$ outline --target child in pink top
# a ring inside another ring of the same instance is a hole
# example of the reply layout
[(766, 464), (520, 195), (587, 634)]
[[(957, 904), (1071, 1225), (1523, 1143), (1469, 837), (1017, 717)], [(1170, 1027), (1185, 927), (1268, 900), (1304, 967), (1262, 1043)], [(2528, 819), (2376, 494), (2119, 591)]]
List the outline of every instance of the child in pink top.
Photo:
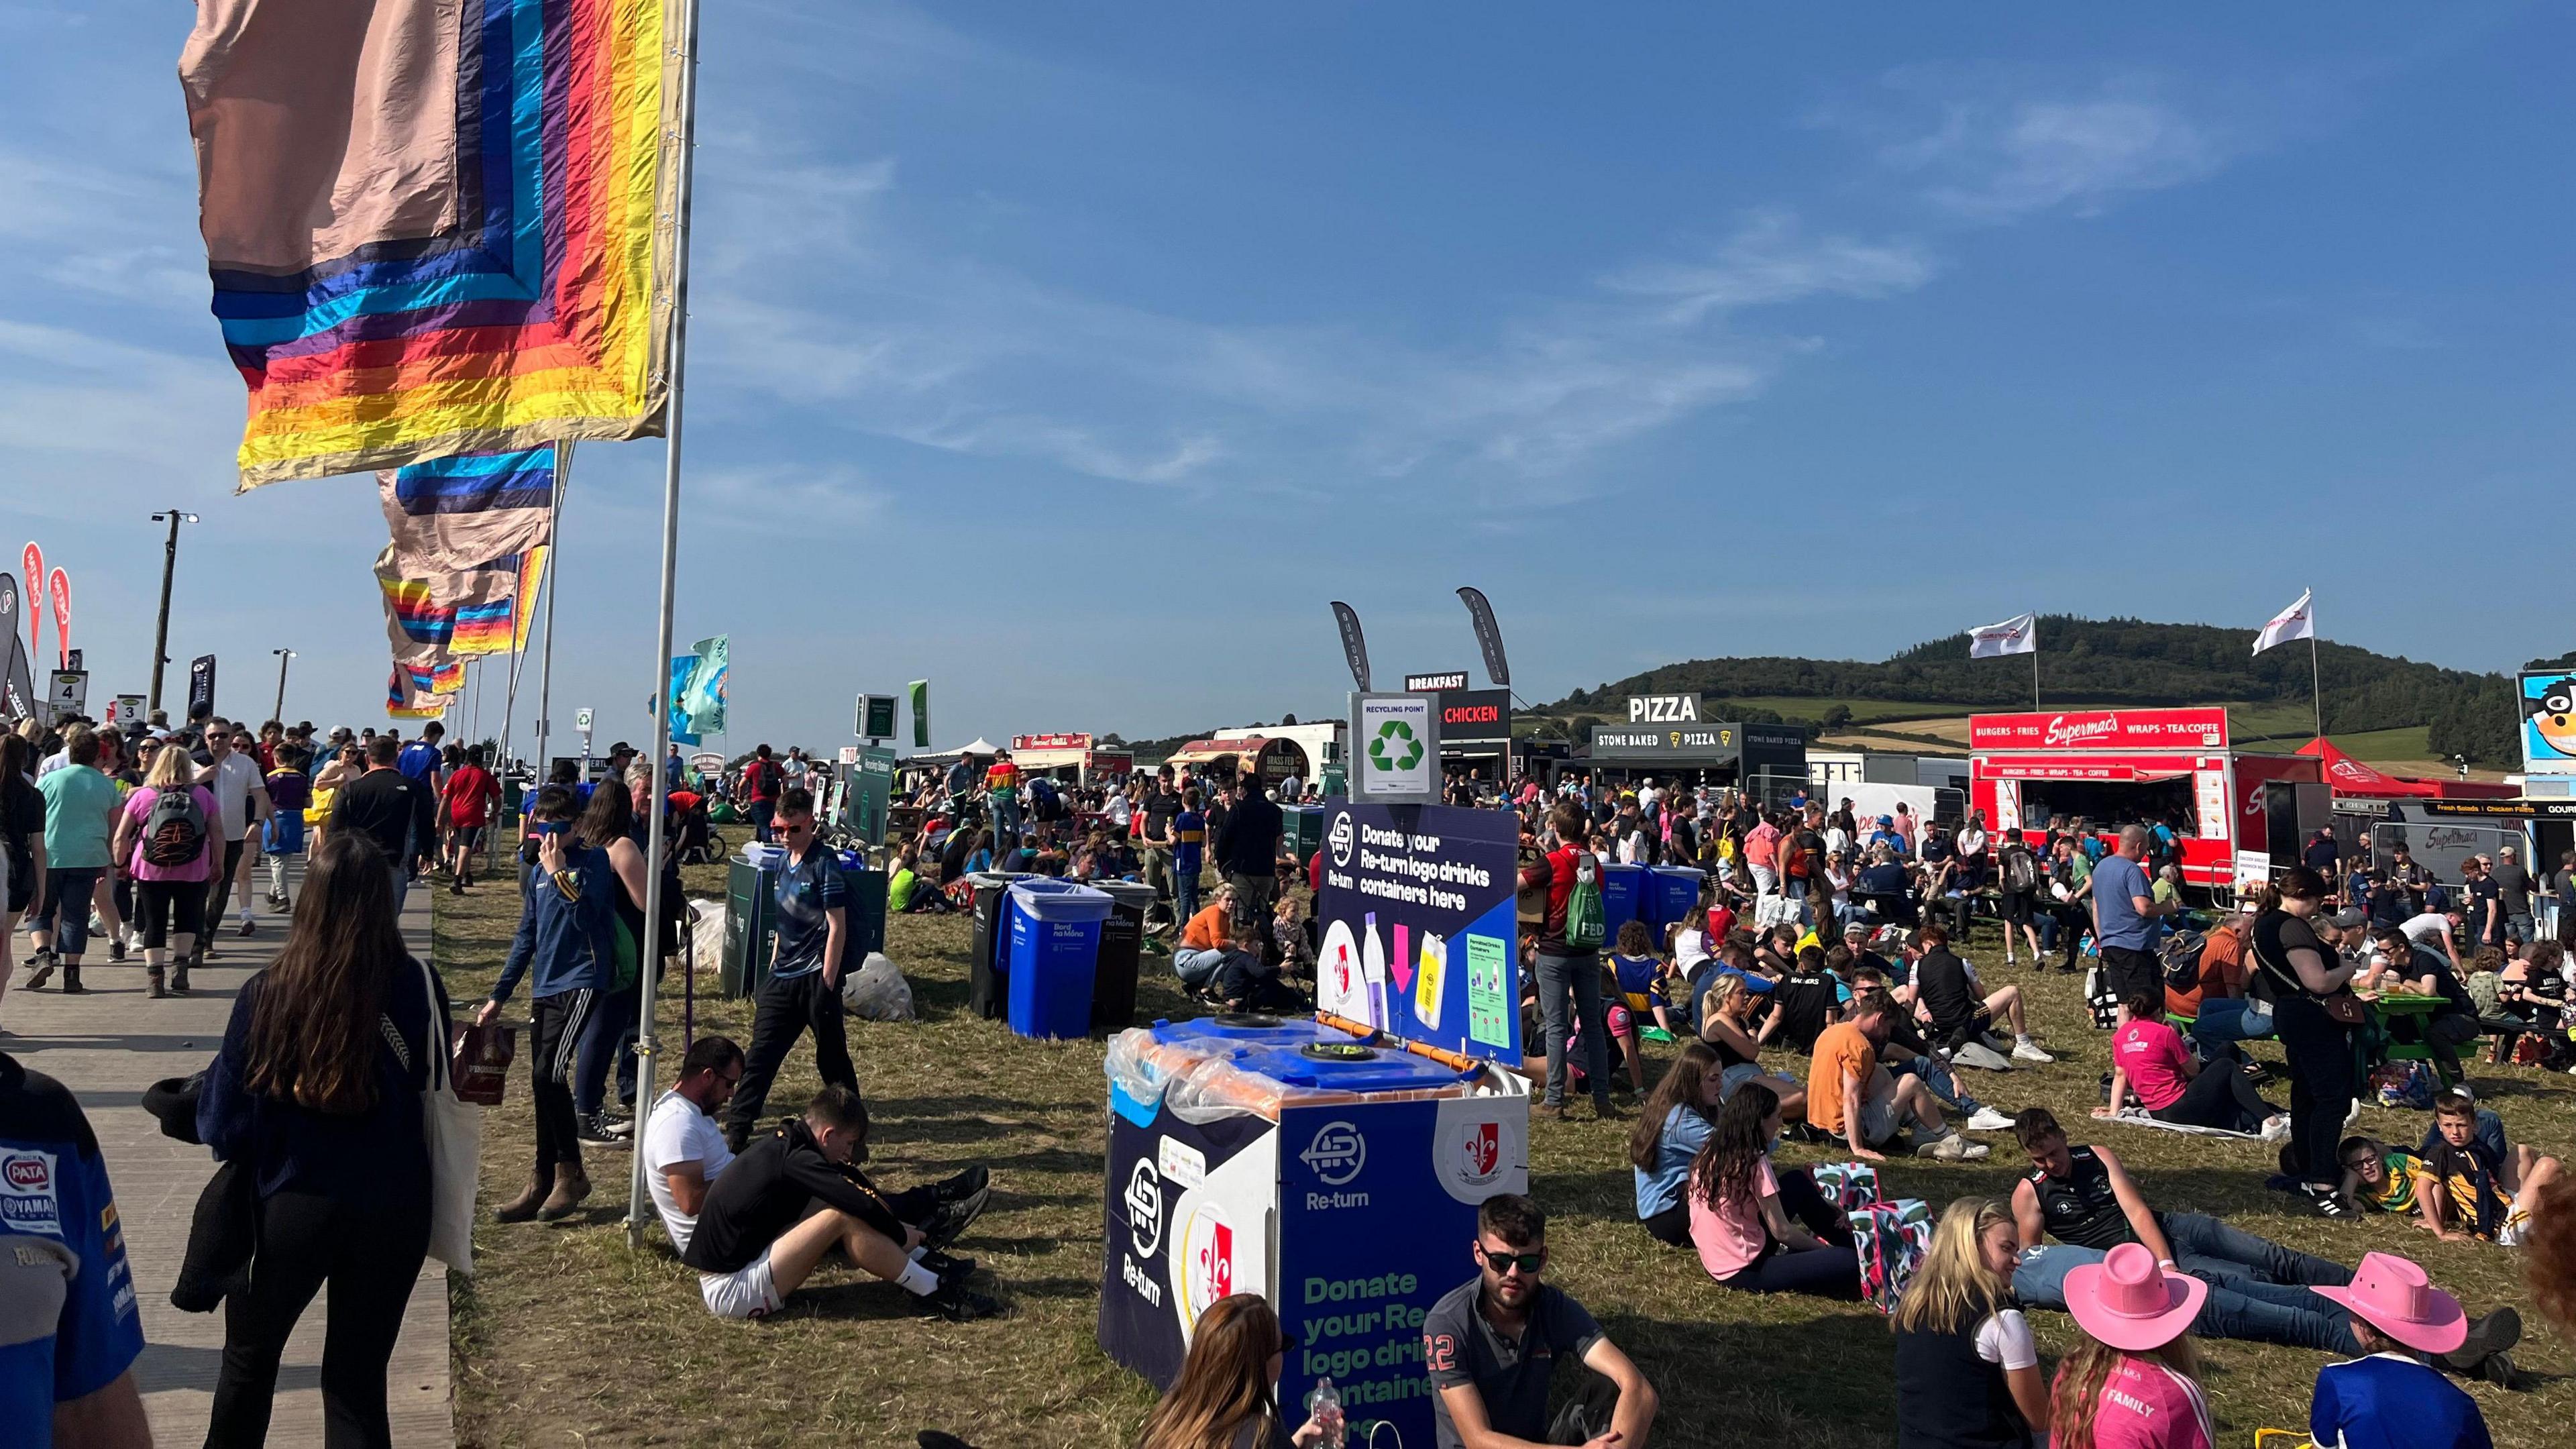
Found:
[(2077, 1267), (2064, 1279), (2068, 1310), (2085, 1336), (2062, 1364), (2051, 1390), (2049, 1417), (2052, 1449), (2214, 1449), (2214, 1432), (2202, 1392), (2195, 1381), (2196, 1356), (2187, 1332), (2209, 1291), (2199, 1280), (2162, 1268), (2147, 1248), (2130, 1242), (2111, 1249), (2102, 1262)]
[[(2213, 1430), (2205, 1398), (2198, 1384), (2152, 1355), (2129, 1354), (2113, 1368), (2100, 1390), (2091, 1436), (2092, 1449), (2214, 1449)], [(2063, 1449), (2070, 1441), (2061, 1434), (2056, 1442)]]
[(2095, 1117), (2113, 1117), (2132, 1091), (2150, 1115), (2160, 1121), (2248, 1134), (2261, 1133), (2268, 1140), (2287, 1136), (2287, 1118), (2262, 1100), (2245, 1074), (2229, 1061), (2215, 1061), (2205, 1069), (2187, 1051), (2178, 1032), (2164, 1021), (2163, 990), (2150, 988), (2122, 1003), (2126, 1019), (2115, 1035), (2109, 1105), (2094, 1109)]

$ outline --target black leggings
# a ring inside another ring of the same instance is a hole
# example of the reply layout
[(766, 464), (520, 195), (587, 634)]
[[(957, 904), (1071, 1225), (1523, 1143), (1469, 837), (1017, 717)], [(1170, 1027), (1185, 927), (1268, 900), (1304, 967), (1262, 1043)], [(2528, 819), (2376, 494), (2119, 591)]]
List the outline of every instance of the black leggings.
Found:
[(388, 1449), (392, 1442), (387, 1415), (387, 1368), (427, 1247), (430, 1217), (425, 1177), (407, 1190), (343, 1199), (284, 1190), (265, 1199), (257, 1209), (256, 1244), (247, 1286), (226, 1298), (225, 1344), (205, 1443), (209, 1449), (253, 1449), (266, 1441), (281, 1354), (294, 1325), (326, 1281), (331, 1289), (319, 1385), (324, 1408), (324, 1444), (331, 1449)]
[(2303, 996), (2284, 999), (2275, 1005), (2275, 1035), (2283, 1045), (2292, 1086), (2290, 1105), (2294, 1158), (2305, 1181), (2331, 1185), (2340, 1184), (2342, 1170), (2337, 1151), (2346, 1116), (2356, 1096), (2356, 1068), (2350, 1030), (2332, 1019), (2321, 1005)]
[(2210, 1063), (2191, 1081), (2183, 1096), (2164, 1109), (2152, 1109), (2150, 1115), (2158, 1121), (2244, 1133), (2258, 1132), (2265, 1120), (2279, 1112), (2261, 1099), (2243, 1070), (2233, 1062), (2221, 1060)]
[(194, 938), (203, 934), (207, 896), (206, 883), (193, 881), (141, 881), (136, 881), (137, 913), (146, 949), (165, 949), (172, 931)]
[[(1782, 1168), (1774, 1166), (1784, 1212), (1823, 1241), (1848, 1244), (1853, 1238), (1846, 1218), (1834, 1204), (1828, 1203), (1805, 1168)], [(1688, 1188), (1685, 1184), (1683, 1202), (1640, 1221), (1650, 1235), (1672, 1246), (1690, 1246)]]

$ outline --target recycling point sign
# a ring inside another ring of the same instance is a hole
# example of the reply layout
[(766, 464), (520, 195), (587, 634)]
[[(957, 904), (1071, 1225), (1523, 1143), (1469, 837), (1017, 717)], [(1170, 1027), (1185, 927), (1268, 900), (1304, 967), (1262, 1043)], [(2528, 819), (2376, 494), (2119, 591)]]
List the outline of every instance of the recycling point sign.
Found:
[(1354, 758), (1350, 795), (1357, 802), (1380, 804), (1438, 804), (1440, 785), (1440, 713), (1437, 696), (1421, 693), (1355, 693), (1351, 695), (1350, 753)]

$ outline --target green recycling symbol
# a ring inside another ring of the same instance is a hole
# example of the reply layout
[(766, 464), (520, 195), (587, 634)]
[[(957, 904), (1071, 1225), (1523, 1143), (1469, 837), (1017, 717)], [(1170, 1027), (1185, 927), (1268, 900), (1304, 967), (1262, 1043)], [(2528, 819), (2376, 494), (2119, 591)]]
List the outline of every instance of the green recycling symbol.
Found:
[(1423, 755), (1423, 747), (1408, 724), (1399, 719), (1390, 719), (1381, 725), (1379, 730), (1369, 743), (1367, 752), (1373, 764), (1382, 771), (1410, 771), (1418, 765)]

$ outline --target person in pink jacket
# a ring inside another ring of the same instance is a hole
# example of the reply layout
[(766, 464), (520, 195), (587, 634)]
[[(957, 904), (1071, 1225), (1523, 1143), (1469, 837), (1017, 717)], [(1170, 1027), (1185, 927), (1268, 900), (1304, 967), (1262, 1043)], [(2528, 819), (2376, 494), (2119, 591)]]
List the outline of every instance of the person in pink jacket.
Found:
[(206, 926), (207, 883), (214, 876), (220, 816), (214, 793), (190, 780), (195, 767), (187, 749), (169, 745), (156, 753), (143, 785), (132, 792), (119, 816), (112, 855), (135, 882), (137, 913), (142, 925), (150, 998), (188, 994), (188, 965), (193, 947)]

